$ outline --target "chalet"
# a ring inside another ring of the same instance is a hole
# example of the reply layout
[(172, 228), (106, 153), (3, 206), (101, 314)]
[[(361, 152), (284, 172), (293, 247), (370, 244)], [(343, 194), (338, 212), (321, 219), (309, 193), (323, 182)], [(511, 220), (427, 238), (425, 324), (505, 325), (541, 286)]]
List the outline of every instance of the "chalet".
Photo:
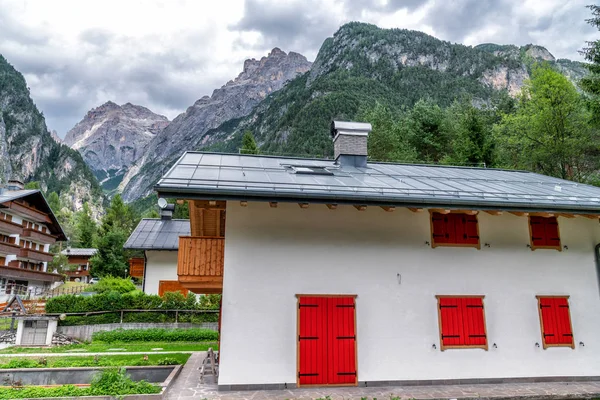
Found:
[[(124, 246), (125, 249), (134, 250), (140, 250), (144, 252), (144, 257), (142, 261), (142, 286), (145, 293), (162, 295), (167, 292), (181, 291), (184, 295), (190, 291), (178, 282), (177, 267), (177, 260), (180, 236), (190, 236), (190, 224), (189, 220), (172, 219), (174, 205), (167, 205), (161, 212), (161, 219), (142, 219), (130, 236)], [(141, 275), (134, 271), (140, 268), (134, 265), (135, 259), (130, 261), (130, 276)]]
[(0, 302), (8, 301), (14, 294), (26, 295), (39, 295), (56, 285), (63, 280), (62, 275), (48, 271), (48, 263), (54, 259), (48, 248), (57, 241), (65, 241), (65, 235), (57, 220), (42, 194), (39, 190), (24, 190), (22, 183), (15, 181), (9, 181), (7, 187), (0, 187)]
[(220, 390), (328, 385), (379, 385), (468, 382), (553, 381), (600, 379), (600, 346), (595, 343), (600, 329), (599, 257), (600, 229), (600, 188), (524, 171), (366, 162), (369, 124), (334, 122), (331, 129), (336, 160), (306, 159), (187, 151), (155, 186), (159, 197), (189, 200), (191, 236), (179, 237), (178, 281), (194, 293), (222, 293), (221, 345), (219, 383)]
[(69, 281), (77, 281), (85, 283), (88, 283), (91, 278), (90, 273), (90, 259), (97, 253), (97, 249), (93, 248), (70, 248), (70, 247), (60, 252), (67, 257), (69, 266), (72, 267), (64, 273), (67, 276)]

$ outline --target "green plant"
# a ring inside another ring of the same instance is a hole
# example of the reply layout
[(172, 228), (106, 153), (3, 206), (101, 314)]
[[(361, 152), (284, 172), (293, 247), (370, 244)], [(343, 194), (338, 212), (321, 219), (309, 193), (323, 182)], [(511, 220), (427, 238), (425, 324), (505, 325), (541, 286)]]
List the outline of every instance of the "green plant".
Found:
[(176, 359), (167, 357), (165, 359), (159, 360), (157, 364), (160, 365), (177, 365), (181, 363)]
[(117, 292), (122, 294), (131, 292), (136, 290), (135, 286), (130, 279), (114, 277), (110, 276), (104, 276), (97, 284), (93, 285), (93, 290), (97, 293)]
[(99, 341), (110, 343), (115, 342), (129, 342), (160, 341), (174, 342), (178, 341), (187, 342), (195, 342), (218, 341), (218, 332), (206, 329), (200, 329), (196, 328), (188, 329), (155, 329), (135, 329), (125, 330), (121, 329), (110, 331), (105, 331), (95, 332), (92, 337), (94, 342)]

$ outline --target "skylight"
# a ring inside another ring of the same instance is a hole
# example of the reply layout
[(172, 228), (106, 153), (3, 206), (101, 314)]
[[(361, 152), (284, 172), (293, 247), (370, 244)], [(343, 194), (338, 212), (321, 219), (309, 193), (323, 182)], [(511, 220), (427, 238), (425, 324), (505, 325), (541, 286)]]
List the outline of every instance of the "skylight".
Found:
[(333, 172), (329, 170), (325, 167), (305, 166), (292, 166), (292, 171), (293, 171), (297, 174), (301, 174), (322, 175), (333, 175)]

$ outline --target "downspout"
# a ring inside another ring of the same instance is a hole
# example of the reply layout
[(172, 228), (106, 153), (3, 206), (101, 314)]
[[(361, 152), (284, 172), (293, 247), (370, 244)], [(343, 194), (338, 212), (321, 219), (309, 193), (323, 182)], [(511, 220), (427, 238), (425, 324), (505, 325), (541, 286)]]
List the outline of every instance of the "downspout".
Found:
[[(146, 265), (147, 263), (146, 250), (144, 250), (144, 265), (142, 281), (142, 292), (147, 293), (145, 292), (146, 276)], [(600, 244), (599, 245), (600, 247)]]
[(598, 284), (599, 292), (600, 294), (600, 243), (596, 245), (594, 251), (596, 252), (594, 253), (595, 259), (596, 269)]

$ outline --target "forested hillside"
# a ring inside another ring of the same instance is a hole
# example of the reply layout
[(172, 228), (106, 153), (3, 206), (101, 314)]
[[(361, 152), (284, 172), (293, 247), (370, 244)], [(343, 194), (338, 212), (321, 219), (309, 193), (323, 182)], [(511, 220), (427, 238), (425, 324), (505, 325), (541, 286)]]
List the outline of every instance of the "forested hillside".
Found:
[(102, 192), (95, 178), (78, 153), (67, 146), (58, 144), (48, 132), (43, 114), (39, 111), (30, 96), (27, 84), (22, 74), (15, 70), (4, 57), (0, 56), (0, 182), (5, 182), (12, 177), (27, 182), (36, 181), (45, 193), (55, 192), (60, 195), (66, 208), (80, 209), (85, 201), (97, 203), (102, 202)]
[(368, 144), (371, 160), (437, 163), (494, 167), (521, 168), (580, 181), (594, 181), (599, 160), (596, 149), (599, 145), (596, 128), (589, 125), (586, 103), (574, 84), (588, 73), (584, 64), (567, 60), (556, 60), (546, 48), (530, 45), (522, 47), (487, 44), (475, 48), (441, 41), (423, 33), (397, 29), (381, 29), (369, 24), (352, 23), (342, 26), (334, 36), (325, 41), (310, 72), (296, 79), (261, 103), (250, 116), (223, 125), (207, 134), (209, 145), (203, 150), (239, 151), (243, 133), (250, 131), (259, 143), (261, 153), (327, 157), (333, 152), (329, 131), (331, 119), (368, 121), (375, 125)]

